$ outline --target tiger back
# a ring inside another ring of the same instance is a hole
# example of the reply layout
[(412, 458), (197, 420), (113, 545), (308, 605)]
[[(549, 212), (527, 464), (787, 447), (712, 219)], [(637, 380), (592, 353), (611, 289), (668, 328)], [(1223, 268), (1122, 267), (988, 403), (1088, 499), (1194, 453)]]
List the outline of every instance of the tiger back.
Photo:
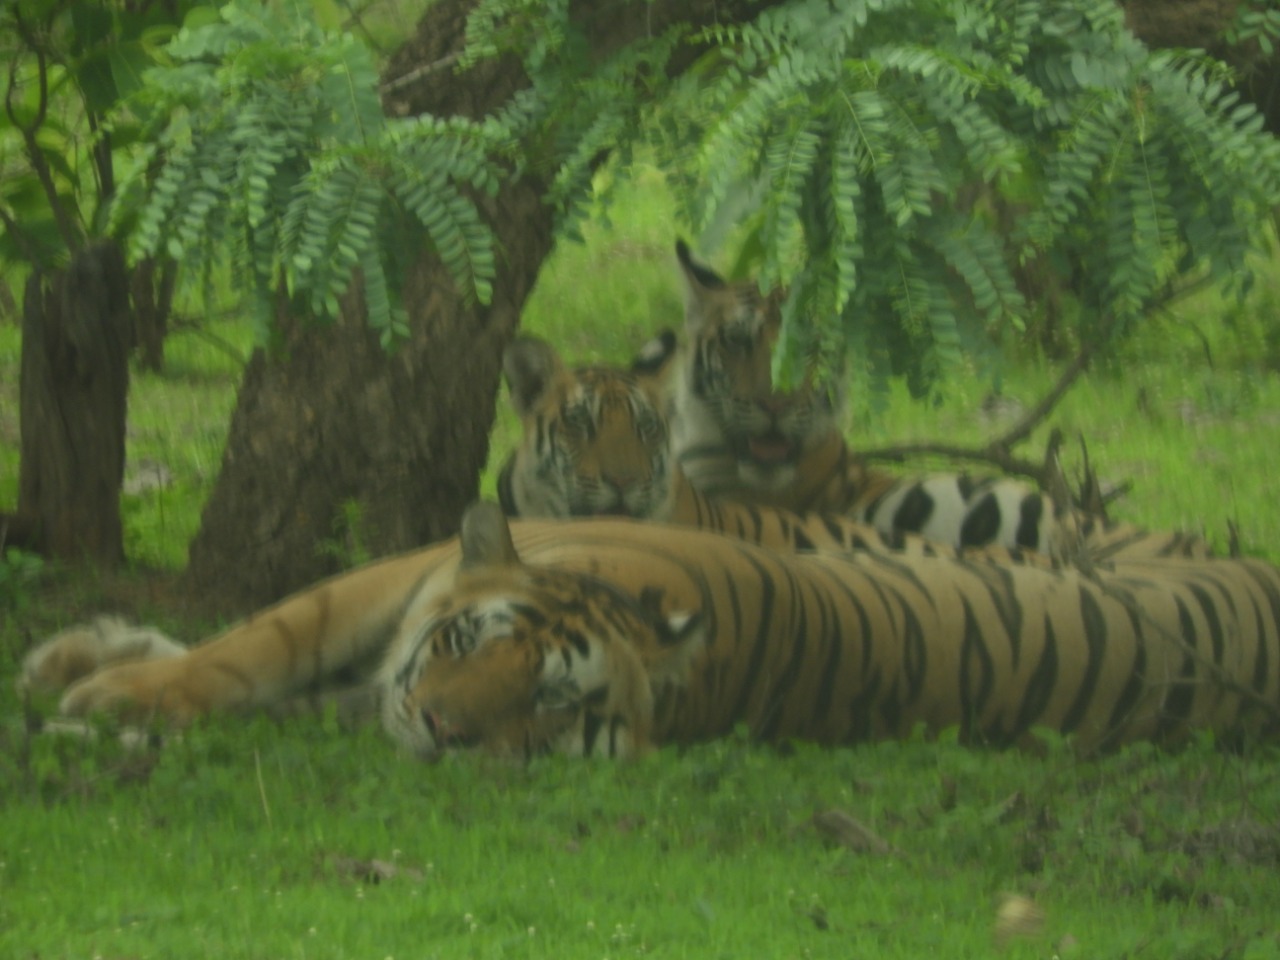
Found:
[(847, 515), (888, 535), (914, 534), (955, 547), (1003, 546), (1069, 558), (1083, 555), (1094, 561), (1143, 556), (1209, 556), (1204, 540), (1185, 534), (1160, 534), (1055, 507), (1052, 498), (1018, 479), (949, 473), (902, 477), (868, 467), (856, 458), (839, 432), (837, 395), (805, 381), (794, 390), (780, 390), (772, 383), (771, 362), (781, 323), (778, 296), (762, 296), (753, 281), (729, 283), (695, 260), (682, 240), (675, 249), (684, 276), (686, 348), (674, 348), (674, 338), (656, 339), (646, 352), (653, 358), (660, 344), (672, 344), (677, 368), (670, 419), (673, 451), (690, 484), (711, 497), (782, 507), (794, 511)]
[(184, 655), (102, 670), (66, 692), (61, 707), (72, 716), (107, 708), (188, 720), (207, 712), (275, 703), (358, 657), (376, 652), (385, 727), (418, 755), (469, 746), (523, 756), (549, 751), (624, 757), (656, 745), (712, 739), (743, 725), (758, 739), (843, 744), (957, 727), (965, 742), (1016, 743), (1040, 726), (1072, 735), (1083, 749), (1105, 748), (1140, 738), (1175, 743), (1197, 730), (1264, 736), (1280, 730), (1280, 569), (1253, 560), (1152, 560), (1083, 572), (880, 552), (783, 554), (703, 531), (613, 519), (507, 524), (494, 504), (469, 510), (460, 540), (366, 568), (296, 596)]

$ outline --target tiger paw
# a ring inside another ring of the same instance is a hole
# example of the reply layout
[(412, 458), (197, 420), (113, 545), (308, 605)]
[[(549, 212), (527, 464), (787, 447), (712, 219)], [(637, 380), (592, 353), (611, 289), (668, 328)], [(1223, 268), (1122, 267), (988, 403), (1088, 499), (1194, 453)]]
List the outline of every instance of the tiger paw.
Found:
[(183, 655), (186, 649), (157, 630), (143, 626), (135, 626), (117, 616), (103, 615), (90, 622), (68, 628), (44, 641), (27, 654), (16, 682), (19, 693), (38, 696), (62, 693), (76, 682), (100, 669), (116, 664)]
[(61, 699), (60, 712), (66, 716), (85, 716), (97, 713), (109, 713), (130, 722), (142, 722), (157, 718), (183, 726), (205, 711), (198, 699), (192, 695), (181, 658), (167, 660), (125, 664), (101, 670), (71, 687)]

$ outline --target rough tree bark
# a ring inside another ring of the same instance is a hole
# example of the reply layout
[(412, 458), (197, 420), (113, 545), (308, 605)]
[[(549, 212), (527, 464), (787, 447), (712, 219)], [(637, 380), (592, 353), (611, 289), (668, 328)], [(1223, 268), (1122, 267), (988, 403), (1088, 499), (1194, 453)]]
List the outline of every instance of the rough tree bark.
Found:
[(4, 279), (0, 277), (0, 323), (12, 322), (16, 324), (20, 321), (17, 305), (12, 292)]
[(130, 277), (130, 287), (134, 313), (134, 330), (140, 365), (143, 370), (158, 373), (163, 369), (165, 343), (176, 284), (176, 264), (171, 260), (158, 261), (153, 258), (147, 258), (136, 264)]
[(119, 492), (124, 470), (128, 355), (132, 337), (127, 274), (122, 254), (113, 240), (91, 242), (75, 254), (68, 269), (46, 276), (37, 271), (28, 280), (25, 293), (20, 382), (21, 447), (17, 530), (23, 530), (31, 548), (50, 556), (75, 561), (88, 559), (109, 568), (123, 560)]
[(1224, 35), (1246, 0), (1120, 0), (1130, 29), (1149, 46), (1155, 48), (1206, 48), (1208, 52), (1232, 65), (1240, 73), (1242, 91), (1261, 111), (1271, 132), (1280, 136), (1280, 61), (1275, 54), (1267, 54), (1254, 42), (1232, 47), (1227, 44)]
[[(282, 309), (279, 314), (283, 350), (270, 357), (260, 351), (251, 361), (238, 397), (221, 471), (190, 552), (186, 585), (231, 612), (252, 609), (333, 572), (341, 565), (322, 545), (334, 539), (337, 517), (358, 518), (361, 546), (375, 556), (418, 546), (454, 534), (464, 508), (476, 497), (478, 476), (486, 461), (500, 375), (500, 355), (517, 328), (521, 308), (552, 245), (552, 219), (535, 178), (509, 183), (484, 208), (501, 250), (492, 303), (484, 307), (465, 303), (437, 257), (422, 255), (403, 284), (412, 335), (388, 357), (366, 327), (358, 296), (347, 299), (341, 320), (327, 327), (305, 326)], [(459, 76), (451, 65), (462, 48), (466, 17), (475, 0), (438, 0), (390, 64), (386, 107), (392, 115), (484, 116), (529, 82), (514, 59), (482, 63)], [(655, 34), (678, 19), (704, 23), (731, 18), (736, 4), (722, 0), (663, 0), (650, 4), (580, 3), (576, 12), (595, 55), (603, 55), (628, 42)]]

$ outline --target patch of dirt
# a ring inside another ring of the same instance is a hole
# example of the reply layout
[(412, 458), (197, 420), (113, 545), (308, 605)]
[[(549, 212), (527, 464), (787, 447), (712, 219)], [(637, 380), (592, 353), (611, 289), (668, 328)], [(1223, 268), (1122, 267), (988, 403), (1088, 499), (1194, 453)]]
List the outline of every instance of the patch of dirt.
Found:
[(0, 398), (0, 445), (11, 446), (15, 448), (19, 445), (20, 437), (19, 420), (16, 412), (17, 408), (16, 398), (12, 400), (3, 394), (8, 394), (10, 391), (4, 391)]
[(121, 493), (130, 496), (136, 496), (152, 491), (171, 487), (174, 481), (174, 475), (167, 465), (161, 462), (144, 458), (134, 463), (127, 464)]
[(327, 858), (328, 863), (335, 874), (342, 880), (363, 884), (376, 885), (400, 877), (414, 883), (422, 883), (425, 878), (423, 871), (414, 867), (401, 866), (392, 860), (385, 860), (374, 858), (360, 858), (335, 855)]
[(813, 813), (810, 823), (828, 841), (844, 847), (856, 853), (868, 853), (878, 855), (885, 855), (898, 852), (889, 843), (856, 818), (844, 811), (837, 809), (830, 809)]
[(1217, 861), (1239, 865), (1280, 866), (1280, 827), (1273, 824), (1266, 824), (1249, 817), (1242, 817), (1197, 829), (1170, 846), (1180, 849), (1193, 859), (1200, 862)]

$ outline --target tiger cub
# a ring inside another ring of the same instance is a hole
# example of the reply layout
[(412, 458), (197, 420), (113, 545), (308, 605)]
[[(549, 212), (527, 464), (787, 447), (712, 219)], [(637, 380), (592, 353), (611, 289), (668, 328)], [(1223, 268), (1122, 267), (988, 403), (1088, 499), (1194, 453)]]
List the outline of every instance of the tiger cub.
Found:
[(671, 420), (671, 445), (690, 484), (708, 496), (807, 511), (847, 515), (890, 535), (909, 533), (955, 547), (1000, 546), (1097, 560), (1123, 556), (1209, 556), (1208, 547), (1200, 537), (1180, 533), (1156, 534), (1075, 511), (1057, 512), (1050, 497), (1019, 480), (952, 474), (902, 477), (868, 467), (849, 449), (839, 429), (836, 394), (805, 383), (791, 392), (773, 387), (771, 357), (781, 327), (778, 296), (762, 296), (753, 281), (730, 283), (694, 259), (682, 240), (675, 249), (685, 280), (685, 349), (674, 348), (674, 338), (666, 335), (647, 346), (641, 362), (653, 367), (663, 367), (672, 348), (676, 351)]

